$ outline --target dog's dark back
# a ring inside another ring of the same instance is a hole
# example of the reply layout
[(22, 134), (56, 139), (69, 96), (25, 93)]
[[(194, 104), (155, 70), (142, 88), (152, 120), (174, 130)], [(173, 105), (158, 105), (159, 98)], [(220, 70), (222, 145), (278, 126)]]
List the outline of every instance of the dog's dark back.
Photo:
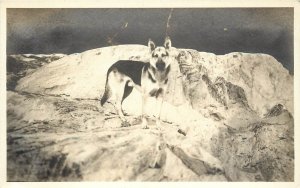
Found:
[(105, 86), (105, 90), (103, 95), (101, 99), (101, 103), (102, 107), (103, 105), (107, 100), (110, 97), (111, 93), (110, 87), (108, 83), (108, 77), (111, 72), (116, 69), (119, 73), (123, 74), (131, 78), (134, 83), (141, 86), (141, 80), (142, 70), (144, 66), (148, 66), (147, 67), (151, 64), (145, 62), (128, 60), (119, 60), (110, 67), (107, 72), (106, 82)]
[(140, 85), (141, 85), (141, 78), (142, 70), (144, 66), (149, 66), (148, 63), (143, 62), (139, 61), (125, 60), (120, 60), (118, 61), (110, 67), (107, 73), (107, 75), (113, 70), (116, 68), (120, 73), (124, 74), (132, 79), (135, 84)]

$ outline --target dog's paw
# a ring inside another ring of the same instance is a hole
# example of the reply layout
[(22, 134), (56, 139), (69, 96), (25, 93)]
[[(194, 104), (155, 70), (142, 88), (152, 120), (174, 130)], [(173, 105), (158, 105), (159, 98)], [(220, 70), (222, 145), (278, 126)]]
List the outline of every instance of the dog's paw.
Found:
[(149, 129), (148, 124), (148, 122), (144, 120), (142, 122), (142, 128), (145, 129)]
[(163, 127), (159, 125), (159, 126), (156, 125), (154, 129), (158, 131), (163, 131)]
[(127, 121), (122, 121), (121, 126), (122, 127), (128, 127), (132, 125)]
[(142, 123), (142, 119), (140, 118), (134, 118), (132, 122), (130, 123), (133, 125), (138, 125)]

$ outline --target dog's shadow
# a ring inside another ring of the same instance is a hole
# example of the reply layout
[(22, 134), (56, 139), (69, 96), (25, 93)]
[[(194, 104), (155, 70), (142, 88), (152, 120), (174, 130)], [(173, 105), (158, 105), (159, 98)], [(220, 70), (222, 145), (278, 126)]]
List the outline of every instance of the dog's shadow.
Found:
[[(103, 108), (104, 122), (102, 123), (104, 123), (103, 127), (105, 127), (110, 128), (108, 127), (115, 128), (122, 128), (131, 127), (140, 128), (138, 127), (144, 128), (142, 124), (142, 119), (141, 115), (133, 114), (129, 114), (129, 113), (125, 111), (123, 112), (125, 117), (127, 121), (126, 122), (122, 122), (113, 105), (110, 101), (103, 106)], [(147, 122), (148, 128), (158, 127), (156, 125), (156, 119), (154, 116), (146, 115)], [(161, 124), (170, 124), (174, 125), (175, 124), (166, 120), (162, 120)]]
[(113, 105), (110, 103), (108, 103), (104, 108), (104, 126), (107, 127), (129, 127), (141, 124), (142, 122), (141, 118), (140, 116), (136, 116), (126, 113), (124, 113), (124, 117), (125, 116), (127, 121), (125, 122), (122, 121), (119, 117), (119, 116), (114, 109)]
[[(137, 127), (142, 126), (142, 119), (141, 115), (139, 116), (134, 115), (126, 113), (124, 113), (125, 116), (127, 121), (125, 122), (122, 121), (119, 117), (117, 113), (116, 114), (114, 110), (104, 112), (105, 117), (104, 118), (104, 123), (106, 127), (116, 127), (114, 128), (121, 127), (130, 127), (134, 126)], [(154, 126), (156, 125), (156, 121), (155, 117), (146, 116), (147, 121), (149, 126)]]

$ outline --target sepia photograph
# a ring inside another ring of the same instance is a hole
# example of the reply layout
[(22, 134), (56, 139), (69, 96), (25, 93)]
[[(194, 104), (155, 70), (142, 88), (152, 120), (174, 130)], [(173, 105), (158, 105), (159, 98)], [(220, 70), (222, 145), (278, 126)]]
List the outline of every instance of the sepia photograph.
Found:
[(295, 182), (294, 100), (294, 7), (169, 7), (158, 8), (6, 8), (6, 55), (6, 72), (4, 76), (6, 84), (6, 156), (6, 182), (13, 182), (216, 182)]

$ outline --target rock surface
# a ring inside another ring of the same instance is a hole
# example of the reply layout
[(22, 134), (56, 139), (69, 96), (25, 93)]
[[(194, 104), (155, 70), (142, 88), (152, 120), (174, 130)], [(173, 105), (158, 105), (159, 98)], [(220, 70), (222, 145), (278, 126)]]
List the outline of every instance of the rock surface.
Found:
[(38, 68), (46, 64), (59, 59), (65, 56), (64, 54), (51, 54), (47, 55), (43, 54), (22, 54), (18, 55), (11, 55), (7, 57), (7, 89), (12, 90), (15, 88), (19, 79), (29, 74)]
[(52, 58), (47, 63), (43, 63), (47, 56), (39, 55), (43, 60), (29, 61), (25, 58), (34, 58), (21, 55), (8, 57), (8, 75), (18, 75), (18, 79), (14, 80), (8, 76), (7, 109), (7, 166), (8, 181), (153, 181), (294, 181), (294, 158), (293, 77), (273, 57), (263, 54), (232, 53), (220, 56), (188, 49), (171, 49), (173, 59), (168, 91), (162, 110), (162, 127), (157, 127), (154, 122), (155, 100), (151, 99), (148, 110), (150, 129), (142, 129), (139, 117), (141, 110), (141, 96), (136, 90), (124, 101), (123, 107), (132, 126), (122, 127), (113, 107), (108, 103), (102, 108), (99, 103), (99, 99), (103, 92), (107, 69), (119, 59), (129, 59), (145, 61), (149, 59), (147, 46), (138, 45), (122, 45), (90, 50), (85, 52)]

